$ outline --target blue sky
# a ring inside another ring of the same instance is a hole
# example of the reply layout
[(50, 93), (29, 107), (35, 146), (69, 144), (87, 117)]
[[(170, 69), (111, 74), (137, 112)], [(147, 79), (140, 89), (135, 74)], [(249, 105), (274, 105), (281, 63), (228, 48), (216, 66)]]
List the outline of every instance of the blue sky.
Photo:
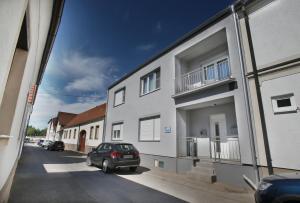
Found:
[(30, 124), (40, 128), (46, 127), (49, 119), (56, 115), (58, 111), (64, 111), (78, 113), (100, 104), (106, 101), (106, 90), (109, 85), (127, 73), (131, 71), (164, 48), (218, 12), (231, 4), (233, 0), (150, 0), (146, 1), (130, 0), (100, 0), (96, 1), (72, 0), (66, 0), (61, 23), (36, 101)]

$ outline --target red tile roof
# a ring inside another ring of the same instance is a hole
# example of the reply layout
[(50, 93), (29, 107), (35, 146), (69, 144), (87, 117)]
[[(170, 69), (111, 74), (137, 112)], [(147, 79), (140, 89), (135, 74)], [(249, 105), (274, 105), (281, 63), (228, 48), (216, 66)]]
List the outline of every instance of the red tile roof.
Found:
[(67, 124), (65, 127), (70, 127), (75, 126), (80, 124), (89, 123), (89, 122), (98, 120), (105, 117), (106, 113), (106, 103), (100, 105), (88, 110), (77, 115), (71, 120)]
[(60, 125), (64, 126), (68, 123), (76, 116), (78, 115), (76, 114), (64, 112), (58, 112), (57, 119), (58, 117), (58, 123), (59, 121)]

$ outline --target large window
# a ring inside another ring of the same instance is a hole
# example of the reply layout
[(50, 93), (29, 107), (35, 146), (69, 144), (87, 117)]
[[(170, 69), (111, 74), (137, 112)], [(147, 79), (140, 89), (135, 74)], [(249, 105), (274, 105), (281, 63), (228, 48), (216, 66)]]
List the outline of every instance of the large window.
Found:
[(95, 140), (98, 140), (99, 136), (98, 133), (99, 135), (99, 126), (100, 125), (96, 126), (95, 131)]
[(117, 90), (114, 94), (114, 106), (118, 106), (125, 103), (125, 86), (124, 88)]
[(112, 139), (113, 141), (122, 140), (123, 138), (123, 123), (116, 123), (112, 125)]
[(140, 119), (139, 124), (139, 140), (142, 141), (160, 141), (160, 116), (156, 116), (152, 117), (149, 117)]
[(89, 139), (93, 139), (93, 137), (94, 127), (92, 125), (90, 128), (90, 134)]
[(146, 75), (141, 78), (141, 83), (140, 81), (141, 89), (140, 87), (141, 91), (140, 94), (143, 95), (147, 94), (156, 90), (160, 88), (160, 68), (157, 69)]

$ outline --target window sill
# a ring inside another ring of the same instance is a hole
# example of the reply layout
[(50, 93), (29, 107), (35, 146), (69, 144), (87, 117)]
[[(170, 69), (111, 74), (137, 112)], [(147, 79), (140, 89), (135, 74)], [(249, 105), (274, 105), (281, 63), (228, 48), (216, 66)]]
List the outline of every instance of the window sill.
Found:
[(140, 94), (140, 97), (142, 97), (157, 91), (161, 89), (159, 88), (156, 89), (144, 94)]
[(0, 135), (0, 139), (8, 139), (12, 137), (13, 136), (5, 135)]
[(12, 136), (4, 135), (0, 135), (0, 147), (4, 146), (8, 144), (9, 138), (12, 138)]
[(160, 140), (139, 140), (139, 142), (160, 142)]

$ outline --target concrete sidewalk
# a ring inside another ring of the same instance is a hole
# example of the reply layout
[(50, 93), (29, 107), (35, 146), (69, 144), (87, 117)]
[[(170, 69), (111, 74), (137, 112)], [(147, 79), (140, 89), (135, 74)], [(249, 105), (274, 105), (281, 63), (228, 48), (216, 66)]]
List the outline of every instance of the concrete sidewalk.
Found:
[[(251, 203), (255, 202), (254, 199), (254, 191), (233, 187), (219, 183), (211, 184), (194, 180), (183, 174), (178, 174), (170, 172), (164, 172), (157, 170), (153, 169), (151, 170), (136, 174), (131, 174), (121, 171), (116, 173), (116, 175), (129, 180), (146, 186), (189, 202), (207, 203), (211, 203), (220, 202), (225, 203), (230, 202)], [(143, 170), (142, 168), (138, 170)]]

